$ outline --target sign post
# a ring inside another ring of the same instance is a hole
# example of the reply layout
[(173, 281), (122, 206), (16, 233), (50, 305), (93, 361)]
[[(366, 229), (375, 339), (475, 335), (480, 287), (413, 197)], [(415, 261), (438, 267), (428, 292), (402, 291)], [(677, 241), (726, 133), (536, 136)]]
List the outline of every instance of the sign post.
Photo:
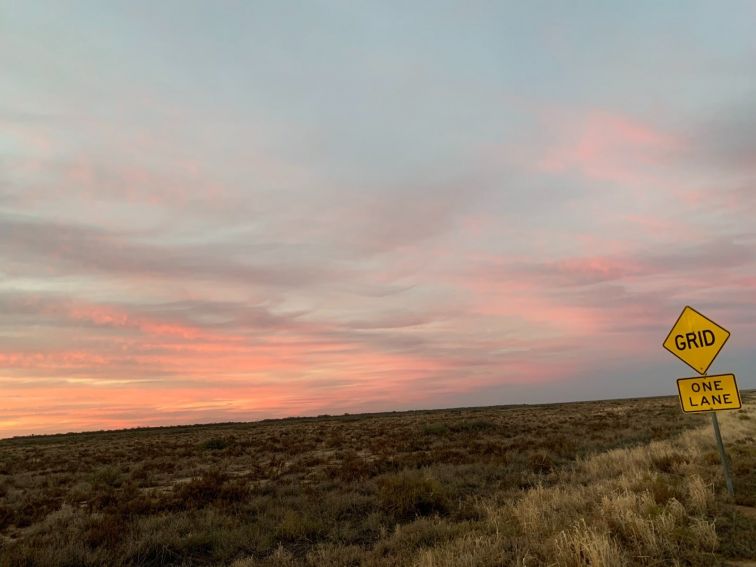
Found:
[(728, 374), (707, 376), (708, 369), (730, 336), (729, 332), (691, 307), (686, 306), (663, 343), (663, 347), (697, 371), (701, 376), (677, 379), (677, 383), (680, 403), (684, 413), (710, 412), (716, 441), (723, 466), (726, 485), (730, 496), (735, 496), (729, 461), (724, 448), (717, 416), (717, 410), (739, 409), (742, 404), (734, 374)]
[(723, 466), (726, 486), (730, 496), (734, 496), (734, 489), (730, 467), (729, 461), (724, 448), (720, 430), (716, 411), (712, 411), (711, 413), (713, 428), (714, 430), (720, 456)]

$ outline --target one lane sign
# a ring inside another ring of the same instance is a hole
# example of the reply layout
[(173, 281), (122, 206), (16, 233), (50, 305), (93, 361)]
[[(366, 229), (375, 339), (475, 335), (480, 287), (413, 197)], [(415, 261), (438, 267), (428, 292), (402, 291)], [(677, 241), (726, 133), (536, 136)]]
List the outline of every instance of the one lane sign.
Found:
[(677, 384), (682, 410), (687, 413), (693, 413), (709, 411), (740, 409), (742, 404), (734, 373), (677, 379)]
[(686, 305), (662, 346), (701, 374), (706, 374), (707, 370), (722, 348), (730, 335), (728, 331), (689, 306)]

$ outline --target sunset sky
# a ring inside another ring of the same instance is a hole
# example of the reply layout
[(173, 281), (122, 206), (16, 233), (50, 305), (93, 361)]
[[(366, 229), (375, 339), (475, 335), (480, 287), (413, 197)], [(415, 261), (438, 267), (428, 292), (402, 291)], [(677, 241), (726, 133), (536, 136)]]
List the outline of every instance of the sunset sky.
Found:
[(735, 373), (741, 388), (756, 388), (756, 2), (584, 2), (130, 1), (113, 2), (0, 2), (0, 437), (36, 433), (423, 408), (561, 401), (675, 394), (675, 379), (696, 374), (660, 346), (683, 307), (689, 303), (733, 333), (710, 371)]

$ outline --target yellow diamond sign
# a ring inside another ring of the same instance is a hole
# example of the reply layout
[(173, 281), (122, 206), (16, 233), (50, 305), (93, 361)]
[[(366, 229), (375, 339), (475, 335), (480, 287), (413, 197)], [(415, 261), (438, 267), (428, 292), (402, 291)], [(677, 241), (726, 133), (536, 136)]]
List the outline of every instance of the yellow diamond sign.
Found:
[(686, 306), (664, 342), (662, 346), (701, 374), (705, 374), (711, 364), (729, 337), (729, 332), (691, 307)]

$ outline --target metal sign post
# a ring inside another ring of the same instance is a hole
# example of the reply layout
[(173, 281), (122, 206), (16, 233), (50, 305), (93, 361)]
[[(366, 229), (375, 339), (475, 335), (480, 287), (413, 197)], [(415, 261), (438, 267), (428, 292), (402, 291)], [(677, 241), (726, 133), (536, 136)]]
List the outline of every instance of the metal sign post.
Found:
[(734, 496), (734, 490), (731, 472), (729, 462), (724, 447), (721, 435), (716, 411), (711, 411), (712, 422), (721, 460), (723, 465), (725, 480), (728, 492), (730, 496)]

